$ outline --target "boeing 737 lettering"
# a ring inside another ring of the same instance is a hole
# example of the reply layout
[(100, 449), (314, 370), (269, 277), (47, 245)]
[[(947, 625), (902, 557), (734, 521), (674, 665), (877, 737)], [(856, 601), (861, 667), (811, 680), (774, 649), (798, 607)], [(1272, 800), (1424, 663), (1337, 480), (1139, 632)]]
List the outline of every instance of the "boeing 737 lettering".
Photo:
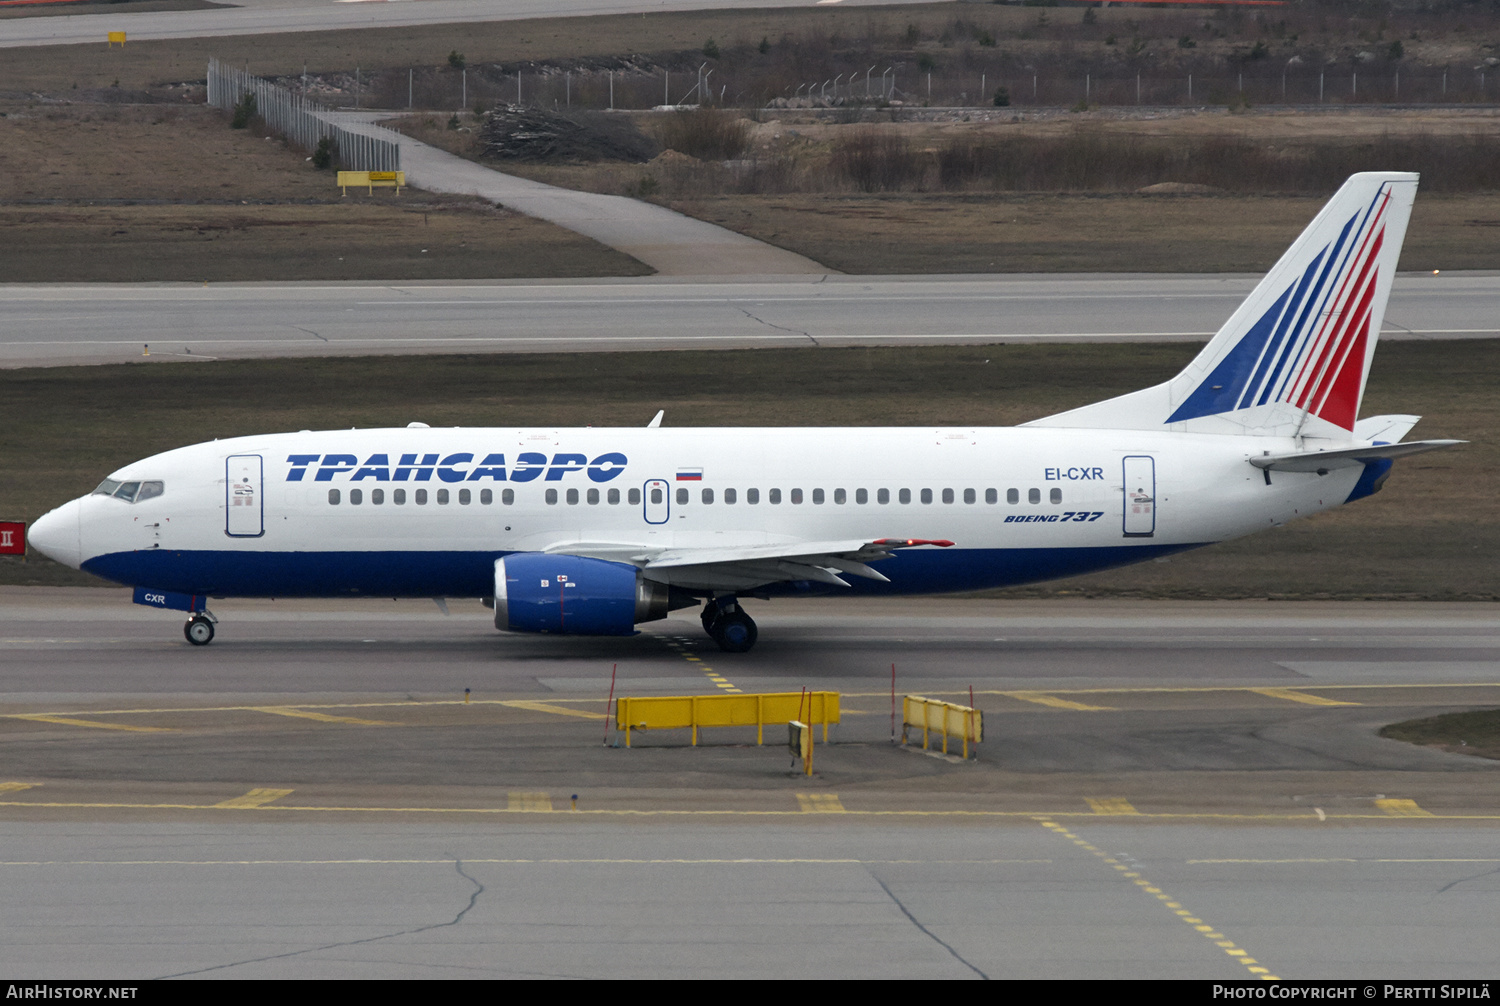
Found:
[(496, 628), (513, 632), (623, 636), (675, 609), (700, 605), (704, 628), (725, 651), (748, 651), (757, 633), (742, 600), (832, 593), (919, 594), (1012, 586), (1135, 563), (1255, 532), (1361, 499), (1380, 489), (1395, 459), (1462, 441), (1402, 441), (1418, 416), (1357, 417), (1418, 182), (1412, 173), (1363, 173), (1350, 178), (1188, 367), (1161, 385), (1010, 428), (847, 428), (673, 429), (652, 425), (633, 429), (386, 429), (268, 434), (182, 447), (124, 466), (85, 496), (51, 511), (30, 528), (32, 546), (58, 561), (133, 588), (136, 603), (188, 612), (185, 637), (202, 646), (216, 634), (210, 597), (473, 597), (493, 606)]

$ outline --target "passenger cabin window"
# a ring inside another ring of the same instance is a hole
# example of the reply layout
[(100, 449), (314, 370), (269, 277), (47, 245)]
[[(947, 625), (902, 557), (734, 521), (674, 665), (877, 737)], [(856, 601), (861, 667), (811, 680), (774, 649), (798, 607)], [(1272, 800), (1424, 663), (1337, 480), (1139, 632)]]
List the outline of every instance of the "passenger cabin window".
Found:
[(689, 491), (685, 488), (678, 488), (676, 494), (676, 502), (680, 505), (689, 503)]
[(898, 502), (902, 504), (910, 504), (912, 498), (910, 489), (903, 488), (898, 491)]
[(428, 491), (425, 489), (417, 489), (414, 494), (414, 502), (418, 505), (426, 505), (428, 502)]
[(586, 494), (586, 500), (589, 505), (599, 505), (601, 497), (599, 490), (595, 488), (590, 488)]
[(472, 499), (471, 490), (467, 488), (459, 489), (458, 496), (458, 501), (460, 505), (470, 505)]
[(480, 491), (480, 503), (485, 506), (492, 505), (493, 501), (493, 490), (487, 488)]
[(970, 488), (964, 490), (964, 500), (965, 504), (973, 504), (977, 502), (976, 490)]
[(407, 501), (406, 489), (399, 488), (392, 491), (392, 502), (396, 505), (404, 505)]
[(737, 500), (737, 490), (732, 488), (724, 489), (723, 502), (728, 505), (736, 504)]
[(790, 489), (790, 502), (795, 505), (799, 505), (803, 503), (803, 491), (799, 488)]
[(515, 496), (514, 490), (509, 488), (502, 490), (501, 497), (502, 504), (509, 506), (514, 504)]
[(778, 487), (772, 489), (768, 490), (767, 497), (769, 504), (781, 504), (781, 491)]
[(1028, 490), (1028, 502), (1031, 504), (1037, 504), (1041, 502), (1041, 496), (1040, 489), (1036, 488), (1032, 488)]
[(446, 489), (439, 489), (436, 493), (436, 502), (440, 505), (448, 505), (450, 501), (450, 492)]
[(1018, 489), (1012, 488), (1007, 490), (1007, 503), (1014, 505), (1019, 503), (1020, 498)]
[(942, 489), (942, 502), (945, 504), (952, 504), (955, 500), (955, 494), (953, 489), (949, 488)]
[(620, 502), (620, 490), (611, 488), (607, 492), (607, 501), (609, 505), (618, 505)]
[(371, 491), (370, 496), (370, 501), (372, 505), (382, 505), (384, 502), (384, 490), (377, 488)]
[(998, 503), (998, 489), (990, 488), (985, 490), (985, 502), (988, 504), (994, 504)]
[(558, 491), (550, 488), (545, 491), (544, 498), (547, 505), (556, 505), (558, 501)]
[(705, 488), (701, 490), (701, 501), (705, 504), (712, 504), (714, 501), (714, 491), (710, 488)]
[(577, 505), (580, 500), (580, 496), (579, 491), (575, 488), (571, 488), (566, 491), (566, 501), (568, 505)]
[(633, 488), (628, 491), (627, 501), (630, 506), (639, 505), (641, 502), (641, 490)]
[(877, 490), (877, 502), (882, 505), (890, 504), (890, 493), (889, 489), (883, 488)]
[(924, 504), (931, 504), (933, 501), (933, 493), (931, 489), (925, 488), (921, 490), (921, 502)]
[(341, 498), (341, 494), (339, 489), (334, 488), (328, 490), (328, 501), (330, 505), (336, 505), (340, 504)]
[(812, 492), (812, 502), (816, 505), (822, 505), (825, 501), (824, 489), (814, 489)]
[(1049, 495), (1051, 504), (1062, 504), (1062, 490), (1059, 488), (1052, 488)]
[(760, 492), (758, 488), (750, 488), (746, 490), (746, 501), (748, 505), (757, 505), (760, 501)]
[(866, 489), (861, 488), (861, 489), (856, 490), (855, 499), (857, 505), (864, 505), (868, 503), (868, 493)]
[(349, 503), (352, 505), (359, 505), (363, 502), (362, 495), (362, 490), (358, 489), (351, 489), (349, 492)]

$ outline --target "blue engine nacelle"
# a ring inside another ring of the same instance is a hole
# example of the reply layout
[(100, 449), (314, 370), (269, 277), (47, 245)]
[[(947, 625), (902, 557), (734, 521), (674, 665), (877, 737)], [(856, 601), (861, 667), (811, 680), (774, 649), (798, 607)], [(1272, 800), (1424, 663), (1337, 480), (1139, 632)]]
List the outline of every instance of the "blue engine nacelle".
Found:
[(635, 623), (665, 618), (670, 606), (671, 592), (668, 586), (643, 579), (636, 566), (593, 558), (537, 553), (514, 553), (496, 561), (494, 597), (495, 626), (503, 631), (580, 635), (633, 635)]

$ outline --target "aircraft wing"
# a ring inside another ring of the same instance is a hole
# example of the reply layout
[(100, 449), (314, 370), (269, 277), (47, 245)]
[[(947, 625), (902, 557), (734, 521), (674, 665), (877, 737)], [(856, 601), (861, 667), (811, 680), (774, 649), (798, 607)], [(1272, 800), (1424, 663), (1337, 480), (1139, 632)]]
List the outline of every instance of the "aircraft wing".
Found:
[(1296, 472), (1322, 472), (1361, 465), (1366, 461), (1382, 458), (1396, 458), (1450, 447), (1467, 442), (1458, 440), (1430, 440), (1321, 451), (1313, 451), (1276, 455), (1269, 454), (1247, 459), (1254, 467), (1269, 470)]
[(887, 583), (889, 579), (867, 564), (891, 557), (894, 549), (921, 546), (949, 547), (954, 543), (948, 540), (883, 538), (872, 540), (857, 539), (817, 542), (792, 542), (735, 546), (689, 547), (647, 547), (622, 543), (566, 543), (546, 549), (547, 553), (577, 555), (635, 564), (651, 580), (691, 589), (716, 590), (748, 590), (771, 583), (804, 580), (849, 587), (841, 573)]

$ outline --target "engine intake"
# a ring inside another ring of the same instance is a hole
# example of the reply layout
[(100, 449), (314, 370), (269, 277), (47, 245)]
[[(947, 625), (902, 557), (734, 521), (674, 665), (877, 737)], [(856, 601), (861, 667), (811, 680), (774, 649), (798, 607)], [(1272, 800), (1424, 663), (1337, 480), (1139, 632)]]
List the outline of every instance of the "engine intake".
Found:
[(517, 552), (495, 561), (494, 622), (501, 631), (578, 635), (633, 635), (635, 623), (662, 619), (672, 609), (696, 603), (692, 598), (674, 597), (669, 586), (644, 579), (636, 566), (586, 557)]

